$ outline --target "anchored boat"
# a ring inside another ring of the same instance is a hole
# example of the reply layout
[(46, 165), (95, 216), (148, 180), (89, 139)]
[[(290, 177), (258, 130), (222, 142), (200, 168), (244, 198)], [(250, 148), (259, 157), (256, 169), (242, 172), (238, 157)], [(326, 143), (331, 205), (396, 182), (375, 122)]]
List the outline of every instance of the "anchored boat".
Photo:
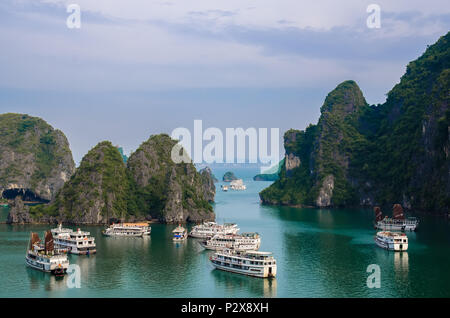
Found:
[(79, 228), (75, 233), (72, 229), (62, 228), (62, 223), (56, 228), (51, 230), (56, 248), (67, 251), (68, 253), (82, 255), (92, 254), (96, 253), (96, 249), (95, 238), (90, 236), (90, 232), (81, 231)]
[(173, 241), (182, 241), (186, 239), (187, 239), (187, 230), (183, 227), (180, 225), (177, 227), (172, 231), (173, 235)]
[(277, 268), (276, 261), (270, 252), (248, 251), (225, 250), (214, 253), (210, 258), (212, 265), (217, 269), (256, 277), (265, 278), (276, 277)]
[(141, 237), (150, 233), (150, 229), (149, 227), (141, 226), (126, 224), (112, 224), (112, 225), (101, 233), (106, 236), (131, 237)]
[(65, 274), (68, 268), (69, 264), (67, 254), (62, 254), (57, 250), (55, 250), (54, 246), (53, 237), (50, 230), (45, 233), (45, 240), (42, 246), (41, 241), (37, 233), (31, 233), (30, 240), (27, 251), (26, 256), (26, 264), (32, 268), (46, 272), (50, 272), (55, 275), (59, 276)]
[(194, 226), (189, 235), (194, 238), (200, 238), (204, 239), (212, 237), (217, 234), (236, 234), (239, 230), (237, 224), (231, 223), (226, 223), (222, 225), (218, 224), (214, 222), (206, 222), (202, 224)]
[(399, 204), (395, 204), (393, 208), (393, 218), (385, 217), (383, 218), (381, 210), (378, 206), (374, 208), (375, 218), (375, 228), (377, 229), (391, 231), (414, 231), (418, 228), (419, 223), (418, 219), (414, 217), (405, 218), (402, 206)]
[(199, 244), (206, 249), (215, 250), (235, 249), (236, 250), (258, 250), (261, 243), (261, 239), (259, 233), (244, 233), (240, 234), (217, 234), (211, 238), (203, 241), (200, 241)]
[(408, 239), (405, 233), (397, 233), (386, 231), (381, 231), (383, 232), (378, 232), (375, 237), (375, 242), (379, 247), (395, 251), (406, 251), (408, 248)]

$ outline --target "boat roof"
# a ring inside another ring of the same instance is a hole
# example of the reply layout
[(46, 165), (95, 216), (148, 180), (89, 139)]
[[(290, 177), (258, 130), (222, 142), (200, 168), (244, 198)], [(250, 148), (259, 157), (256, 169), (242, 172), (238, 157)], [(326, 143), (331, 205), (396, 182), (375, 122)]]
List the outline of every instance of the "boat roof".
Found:
[(143, 226), (147, 226), (150, 224), (147, 222), (139, 222), (135, 223), (122, 223), (122, 225), (126, 227)]
[(267, 255), (271, 255), (273, 254), (272, 252), (256, 251), (246, 251), (246, 254), (256, 255), (263, 256)]
[(404, 233), (393, 232), (387, 231), (380, 231), (382, 232), (378, 232), (377, 235), (382, 235), (391, 237), (402, 236), (406, 236), (406, 234)]
[(259, 234), (256, 232), (245, 232), (240, 234), (242, 236), (254, 236)]

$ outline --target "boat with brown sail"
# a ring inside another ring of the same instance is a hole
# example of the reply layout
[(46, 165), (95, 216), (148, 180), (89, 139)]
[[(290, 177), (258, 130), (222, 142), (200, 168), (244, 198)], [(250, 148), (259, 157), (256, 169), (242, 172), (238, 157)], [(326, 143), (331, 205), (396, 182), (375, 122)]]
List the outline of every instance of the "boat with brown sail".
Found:
[(386, 231), (416, 231), (419, 224), (419, 220), (415, 217), (411, 217), (405, 218), (404, 211), (400, 204), (395, 204), (393, 207), (393, 216), (394, 217), (390, 218), (386, 216), (384, 218), (380, 207), (374, 207), (375, 221), (375, 228)]
[(44, 235), (44, 242), (43, 244), (37, 233), (31, 232), (30, 238), (25, 259), (26, 259), (26, 264), (30, 267), (45, 272), (49, 272), (58, 276), (65, 274), (69, 266), (67, 254), (61, 253), (55, 249), (52, 232), (47, 230)]

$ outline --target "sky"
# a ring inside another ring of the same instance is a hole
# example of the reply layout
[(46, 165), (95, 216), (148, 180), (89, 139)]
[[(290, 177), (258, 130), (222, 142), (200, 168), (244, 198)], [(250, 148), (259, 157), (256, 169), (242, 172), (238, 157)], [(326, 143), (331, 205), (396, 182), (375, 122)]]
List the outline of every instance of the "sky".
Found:
[[(450, 2), (438, 0), (421, 1), (413, 0), (320, 0), (312, 1), (290, 0), (94, 0), (1, 0), (0, 5), (0, 113), (15, 112), (41, 117), (68, 137), (76, 164), (98, 141), (107, 140), (121, 146), (129, 154), (151, 135), (163, 132), (170, 134), (177, 126), (193, 130), (194, 120), (203, 120), (203, 127), (234, 128), (280, 128), (280, 137), (290, 128), (303, 129), (310, 123), (316, 123), (320, 114), (320, 108), (327, 94), (343, 81), (351, 79), (357, 81), (369, 104), (383, 103), (388, 92), (400, 79), (408, 62), (420, 56), (428, 46), (450, 30)], [(78, 4), (81, 10), (81, 28), (67, 28), (67, 5)], [(368, 28), (366, 21), (371, 13), (366, 10), (371, 3), (380, 6), (380, 28)]]

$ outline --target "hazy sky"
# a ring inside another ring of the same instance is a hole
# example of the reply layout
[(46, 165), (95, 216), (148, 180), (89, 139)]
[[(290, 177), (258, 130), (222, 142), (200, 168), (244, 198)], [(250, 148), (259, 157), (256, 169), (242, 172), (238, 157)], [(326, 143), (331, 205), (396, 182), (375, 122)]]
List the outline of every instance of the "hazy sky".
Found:
[[(370, 104), (383, 103), (386, 94), (399, 80), (408, 62), (418, 57), (427, 47), (450, 30), (450, 1), (382, 0), (321, 0), (311, 1), (289, 0), (141, 0), (45, 0), (1, 0), (0, 5), (0, 113), (11, 112), (25, 113), (41, 117), (67, 135), (77, 164), (88, 150), (100, 141), (109, 140), (124, 147), (126, 154), (135, 149), (153, 133), (168, 132), (180, 126), (192, 129), (194, 119), (202, 119), (204, 127), (279, 127), (281, 133), (290, 128), (304, 129), (307, 124), (316, 122), (325, 96), (341, 82), (350, 79), (356, 80)], [(69, 29), (66, 25), (68, 3), (80, 4), (81, 10), (81, 29)], [(368, 29), (366, 6), (376, 2), (381, 8), (381, 29)]]

